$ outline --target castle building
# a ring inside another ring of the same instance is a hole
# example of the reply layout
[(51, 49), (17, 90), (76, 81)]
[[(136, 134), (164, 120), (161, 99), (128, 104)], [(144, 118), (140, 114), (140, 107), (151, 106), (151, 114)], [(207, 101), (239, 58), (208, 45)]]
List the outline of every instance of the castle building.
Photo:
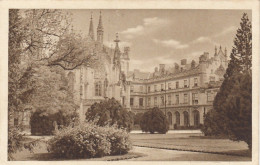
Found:
[(153, 73), (148, 73), (135, 70), (127, 75), (131, 78), (130, 97), (130, 105), (131, 109), (135, 114), (142, 113), (153, 107), (159, 107), (167, 116), (171, 129), (193, 128), (192, 127), (198, 128), (203, 122), (203, 115), (213, 108), (213, 100), (223, 81), (223, 76), (228, 65), (227, 54), (226, 48), (223, 53), (221, 45), (218, 52), (216, 47), (214, 56), (210, 58), (207, 52), (200, 56), (198, 65), (194, 60), (188, 65), (186, 59), (181, 60), (180, 65), (176, 63), (174, 65), (167, 68), (165, 64), (160, 64), (159, 67), (156, 67)]
[(92, 48), (92, 54), (95, 58), (94, 64), (83, 65), (76, 69), (67, 73), (67, 75), (69, 78), (69, 83), (73, 91), (75, 101), (80, 107), (79, 111), (81, 120), (84, 120), (86, 111), (93, 103), (98, 102), (107, 98), (111, 98), (113, 97), (121, 103), (125, 108), (130, 109), (130, 84), (127, 77), (129, 70), (129, 47), (125, 47), (122, 53), (119, 46), (120, 41), (117, 33), (115, 41), (115, 48), (113, 49), (108, 47), (103, 44), (103, 40), (104, 30), (102, 22), (102, 16), (100, 11), (99, 22), (97, 28), (97, 36), (95, 40), (93, 21), (92, 15), (90, 19), (89, 33), (87, 38), (88, 42), (88, 46)]

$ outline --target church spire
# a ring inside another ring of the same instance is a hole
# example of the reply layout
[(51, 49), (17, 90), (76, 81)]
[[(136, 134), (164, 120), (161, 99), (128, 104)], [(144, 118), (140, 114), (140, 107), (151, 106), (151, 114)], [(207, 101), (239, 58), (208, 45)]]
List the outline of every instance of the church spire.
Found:
[(101, 12), (100, 10), (99, 24), (98, 22), (97, 33), (97, 41), (101, 43), (103, 43), (103, 32), (105, 31), (103, 31), (102, 16)]
[(120, 64), (120, 53), (121, 55), (118, 43), (121, 41), (118, 39), (118, 33), (116, 33), (116, 39), (113, 41), (116, 43), (114, 55), (114, 64), (116, 65)]
[(215, 56), (217, 56), (217, 46), (215, 46)]
[(91, 13), (90, 23), (89, 30), (89, 34), (88, 34), (91, 39), (94, 40), (94, 31), (92, 17), (92, 11)]

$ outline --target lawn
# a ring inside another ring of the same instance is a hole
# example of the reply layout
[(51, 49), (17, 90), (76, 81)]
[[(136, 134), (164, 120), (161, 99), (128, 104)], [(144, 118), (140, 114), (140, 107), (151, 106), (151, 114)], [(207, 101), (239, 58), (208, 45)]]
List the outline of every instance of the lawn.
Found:
[[(41, 139), (41, 141), (37, 143), (37, 145), (38, 146), (34, 147), (33, 152), (29, 152), (28, 150), (24, 149), (18, 152), (13, 155), (15, 161), (27, 161), (25, 160), (34, 161), (50, 161), (65, 160), (69, 161), (74, 159), (67, 159), (56, 157), (51, 153), (48, 153), (47, 148), (47, 143), (46, 145), (47, 140), (51, 138), (51, 136), (31, 136), (26, 138), (26, 142), (33, 141), (37, 139)], [(130, 159), (145, 156), (145, 154), (133, 152), (131, 151), (126, 154), (122, 155), (120, 155), (106, 156), (98, 158), (81, 159), (77, 159), (77, 161), (113, 161)]]
[(245, 156), (250, 157), (250, 153), (248, 149), (247, 144), (244, 142), (235, 142), (227, 139), (211, 138), (206, 138), (200, 134), (188, 134), (190, 133), (184, 134), (150, 134), (141, 133), (137, 134), (131, 134), (130, 136), (132, 141), (135, 146), (139, 146), (155, 148), (159, 148), (175, 150), (190, 151), (209, 153), (225, 154), (232, 155)]

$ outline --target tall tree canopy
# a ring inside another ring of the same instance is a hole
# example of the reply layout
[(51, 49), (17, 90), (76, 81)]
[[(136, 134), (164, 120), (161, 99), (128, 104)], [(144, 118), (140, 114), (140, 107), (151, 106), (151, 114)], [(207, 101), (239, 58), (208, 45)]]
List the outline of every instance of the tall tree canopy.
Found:
[(234, 45), (231, 52), (230, 57), (230, 61), (228, 67), (224, 76), (224, 80), (214, 100), (213, 106), (214, 108), (210, 115), (206, 115), (205, 121), (205, 126), (203, 130), (206, 134), (213, 135), (224, 134), (228, 135), (230, 139), (238, 141), (242, 140), (246, 142), (251, 150), (252, 144), (252, 125), (251, 121), (252, 113), (252, 50), (252, 34), (251, 23), (248, 18), (248, 14), (244, 13), (241, 19), (240, 28), (238, 28), (236, 36), (234, 40)]

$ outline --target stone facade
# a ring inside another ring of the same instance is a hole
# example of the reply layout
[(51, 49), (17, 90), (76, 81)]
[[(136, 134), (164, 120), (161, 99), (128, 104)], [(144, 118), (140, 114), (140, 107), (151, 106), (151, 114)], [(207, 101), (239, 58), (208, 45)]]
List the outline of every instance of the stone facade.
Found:
[(83, 65), (76, 69), (67, 73), (72, 91), (73, 90), (75, 102), (81, 107), (79, 111), (81, 120), (84, 120), (86, 111), (93, 103), (98, 102), (105, 99), (114, 97), (116, 100), (120, 101), (122, 105), (128, 109), (130, 109), (130, 84), (127, 77), (129, 70), (129, 47), (125, 47), (123, 52), (120, 51), (119, 44), (120, 41), (117, 35), (114, 41), (116, 45), (114, 49), (109, 48), (103, 45), (103, 36), (104, 32), (102, 22), (102, 17), (100, 12), (99, 23), (97, 29), (97, 38), (95, 41), (93, 27), (92, 16), (91, 16), (88, 39), (88, 44), (93, 46), (92, 52), (96, 59), (95, 60), (94, 65)]
[(143, 113), (153, 107), (159, 107), (167, 116), (170, 123), (170, 129), (185, 127), (188, 128), (191, 126), (196, 127), (203, 123), (203, 115), (212, 109), (214, 98), (223, 80), (223, 76), (227, 67), (228, 63), (226, 49), (223, 53), (221, 46), (218, 52), (216, 47), (214, 56), (210, 58), (207, 52), (200, 56), (198, 65), (194, 60), (188, 65), (186, 59), (181, 60), (181, 64), (176, 64), (171, 67), (166, 68), (165, 64), (160, 64), (158, 69), (157, 66), (153, 73), (145, 73), (138, 70), (129, 73), (129, 78), (131, 78), (130, 101), (131, 110), (135, 113)]

